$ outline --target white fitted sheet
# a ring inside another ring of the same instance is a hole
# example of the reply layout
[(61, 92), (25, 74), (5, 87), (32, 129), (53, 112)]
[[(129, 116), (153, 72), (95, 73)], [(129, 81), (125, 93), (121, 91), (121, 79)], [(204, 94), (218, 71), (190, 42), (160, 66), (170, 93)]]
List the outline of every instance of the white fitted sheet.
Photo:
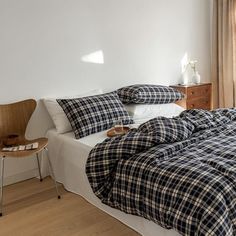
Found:
[(87, 178), (85, 171), (85, 167), (87, 158), (90, 151), (96, 144), (103, 141), (106, 137), (106, 132), (100, 132), (78, 140), (74, 139), (74, 133), (58, 134), (55, 129), (53, 129), (48, 131), (47, 136), (49, 139), (49, 143), (48, 147), (50, 159), (51, 159), (57, 181), (63, 184), (66, 189), (81, 196), (86, 199), (90, 203), (114, 217), (135, 230), (142, 235), (147, 236), (179, 236), (179, 234), (172, 230), (167, 230), (152, 222), (145, 219), (141, 217), (136, 216), (127, 214), (116, 209), (110, 207), (102, 203), (93, 193)]

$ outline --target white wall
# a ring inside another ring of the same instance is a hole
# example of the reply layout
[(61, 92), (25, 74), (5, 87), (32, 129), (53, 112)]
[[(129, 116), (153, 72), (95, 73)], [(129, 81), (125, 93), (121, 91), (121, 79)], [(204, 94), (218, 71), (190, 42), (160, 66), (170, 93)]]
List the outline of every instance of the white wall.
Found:
[[(181, 71), (180, 63), (186, 51), (190, 57), (199, 61), (199, 70), (203, 81), (208, 81), (210, 77), (210, 0), (61, 0), (0, 0), (0, 103), (6, 103), (31, 97), (38, 99), (47, 96), (75, 94), (95, 88), (102, 88), (106, 91), (112, 90), (125, 85), (137, 83), (174, 84), (179, 82)], [(35, 114), (29, 128), (31, 136), (43, 135), (45, 131), (52, 123), (48, 121), (48, 115), (40, 103), (38, 109)], [(34, 163), (27, 160), (23, 162), (12, 160), (7, 165), (6, 175), (11, 177), (26, 172), (35, 168)], [(102, 50), (104, 54), (104, 64), (94, 64), (81, 62), (81, 57), (97, 50)]]

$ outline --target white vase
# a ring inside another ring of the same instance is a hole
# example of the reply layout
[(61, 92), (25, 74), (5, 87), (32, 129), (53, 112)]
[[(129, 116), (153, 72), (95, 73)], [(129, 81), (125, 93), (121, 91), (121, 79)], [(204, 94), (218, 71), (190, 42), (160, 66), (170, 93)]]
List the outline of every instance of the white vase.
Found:
[(192, 78), (192, 82), (196, 84), (199, 84), (201, 81), (201, 77), (199, 73), (198, 72), (197, 70), (193, 75)]

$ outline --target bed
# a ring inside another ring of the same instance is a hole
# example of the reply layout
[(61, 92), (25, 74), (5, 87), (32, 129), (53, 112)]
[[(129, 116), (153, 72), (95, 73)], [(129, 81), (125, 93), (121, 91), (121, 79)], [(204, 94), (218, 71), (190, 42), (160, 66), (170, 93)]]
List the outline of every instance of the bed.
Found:
[[(234, 236), (236, 231), (236, 214), (235, 210), (236, 198), (235, 182), (236, 164), (235, 155), (236, 133), (235, 123), (236, 117), (236, 109), (221, 109), (213, 111), (199, 110), (192, 110), (180, 112), (177, 108), (175, 115), (175, 108), (170, 108), (171, 116), (180, 115), (171, 119), (167, 118), (169, 114), (161, 115), (160, 110), (151, 117), (142, 117), (141, 125), (135, 115), (147, 114), (147, 104), (154, 103), (151, 112), (160, 105), (167, 108), (169, 103), (182, 99), (182, 95), (164, 86), (136, 85), (123, 88), (117, 92), (74, 99), (57, 99), (57, 103), (62, 107), (70, 123), (74, 133), (70, 132), (60, 134), (54, 130), (48, 131), (49, 144), (48, 149), (56, 174), (56, 179), (64, 185), (66, 189), (82, 196), (88, 201), (132, 228), (141, 234), (147, 236), (158, 235), (162, 236), (193, 235), (211, 235)], [(136, 120), (136, 127), (125, 135), (110, 139), (106, 139), (106, 129), (113, 126), (120, 116), (124, 125), (131, 125)], [(125, 109), (121, 102), (129, 103), (136, 103), (133, 116), (129, 115), (128, 111), (129, 107)]]

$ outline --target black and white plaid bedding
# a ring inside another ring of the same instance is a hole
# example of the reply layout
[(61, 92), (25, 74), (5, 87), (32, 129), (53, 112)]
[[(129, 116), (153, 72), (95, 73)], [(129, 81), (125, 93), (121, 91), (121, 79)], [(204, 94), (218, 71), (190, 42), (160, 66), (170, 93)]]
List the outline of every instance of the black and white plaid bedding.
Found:
[(178, 91), (170, 87), (166, 86), (157, 85), (141, 84), (136, 84), (138, 85), (133, 85), (121, 88), (117, 90), (119, 97), (124, 104), (134, 103), (141, 104), (162, 104), (171, 103), (175, 102), (184, 98), (184, 95)]
[(78, 139), (89, 135), (95, 133), (111, 128), (116, 122), (121, 121), (124, 125), (132, 124), (133, 122), (132, 118), (131, 118), (121, 102), (116, 92), (113, 92), (104, 94), (85, 97), (72, 99), (57, 99), (57, 101), (64, 111), (71, 125), (75, 135), (75, 138)]
[(174, 229), (182, 235), (215, 236), (236, 236), (236, 109), (220, 109), (212, 112), (201, 110), (191, 110), (182, 112), (180, 116), (170, 119), (159, 117), (145, 123), (137, 129), (133, 129), (126, 135), (106, 140), (95, 147), (90, 153), (86, 166), (86, 172), (93, 191), (100, 198), (102, 202), (110, 206), (121, 210), (127, 213), (137, 215), (153, 221), (165, 228)]

